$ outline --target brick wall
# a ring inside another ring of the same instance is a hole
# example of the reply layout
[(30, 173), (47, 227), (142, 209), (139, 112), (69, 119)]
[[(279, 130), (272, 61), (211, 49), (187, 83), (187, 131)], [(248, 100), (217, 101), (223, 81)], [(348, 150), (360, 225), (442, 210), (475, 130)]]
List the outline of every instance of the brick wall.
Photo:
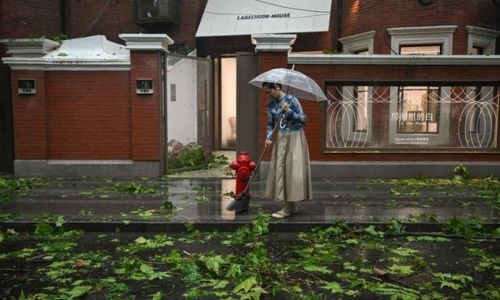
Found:
[(390, 37), (386, 32), (386, 28), (399, 27), (405, 27), (451, 25), (458, 25), (454, 38), (454, 54), (466, 54), (467, 49), (465, 24), (475, 26), (499, 30), (500, 26), (498, 18), (500, 14), (500, 8), (496, 6), (489, 0), (478, 0), (474, 1), (466, 0), (437, 0), (426, 6), (421, 5), (418, 0), (405, 1), (397, 0), (385, 0), (382, 4), (376, 0), (365, 1), (342, 1), (341, 36), (345, 37), (373, 30), (376, 30), (374, 52), (378, 54), (390, 54)]
[(134, 0), (107, 1), (83, 0), (81, 1), (68, 1), (67, 6), (67, 28), (68, 36), (73, 38), (96, 35), (105, 35), (108, 40), (118, 43), (124, 43), (118, 36), (121, 33), (137, 33), (144, 30), (135, 24), (134, 19)]
[[(11, 74), (14, 123), (15, 147), (15, 159), (32, 159), (36, 160), (41, 159), (47, 159), (47, 130), (46, 101), (45, 74), (41, 71), (16, 71)], [(20, 95), (17, 93), (18, 89), (18, 79), (23, 78), (35, 79), (36, 85), (36, 95)]]
[(2, 38), (26, 38), (44, 36), (51, 38), (61, 33), (60, 1), (52, 0), (28, 0), (20, 1), (12, 0), (0, 1), (2, 17), (0, 20), (3, 27)]
[(128, 72), (96, 71), (82, 71), (74, 72), (58, 71), (54, 72), (47, 72), (46, 79), (47, 96), (46, 107), (47, 121), (48, 159), (131, 159), (129, 76)]
[[(156, 161), (160, 160), (160, 121), (158, 104), (160, 92), (159, 76), (161, 63), (159, 54), (154, 52), (132, 54), (133, 67), (131, 72), (113, 71), (12, 71), (13, 103), (16, 159), (52, 159), (56, 160), (67, 159), (77, 160), (82, 159), (90, 160), (105, 159), (117, 160)], [(37, 94), (32, 96), (17, 95), (17, 82), (18, 78), (31, 78), (36, 80)], [(154, 83), (154, 95), (136, 95), (136, 78), (152, 78)]]

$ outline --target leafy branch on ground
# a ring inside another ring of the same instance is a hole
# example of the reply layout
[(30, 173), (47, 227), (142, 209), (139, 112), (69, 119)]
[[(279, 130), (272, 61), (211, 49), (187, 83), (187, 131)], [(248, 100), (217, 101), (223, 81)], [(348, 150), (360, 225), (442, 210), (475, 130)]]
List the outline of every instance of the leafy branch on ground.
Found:
[[(273, 299), (278, 298), (301, 299), (362, 298), (419, 299), (496, 299), (500, 294), (500, 289), (497, 284), (500, 259), (495, 250), (498, 246), (494, 240), (462, 239), (444, 234), (438, 235), (404, 235), (390, 237), (393, 232), (402, 230), (396, 219), (388, 232), (374, 226), (350, 226), (342, 221), (325, 228), (317, 228), (292, 234), (271, 232), (269, 227), (271, 218), (268, 214), (260, 214), (247, 225), (243, 225), (234, 232), (201, 232), (192, 224), (187, 223), (185, 232), (180, 234), (144, 233), (131, 239), (124, 234), (104, 233), (95, 236), (85, 248), (81, 244), (86, 242), (84, 233), (64, 230), (65, 223), (63, 216), (48, 216), (40, 217), (33, 235), (10, 233), (0, 246), (0, 277), (6, 288), (0, 293), (3, 297), (21, 299), (67, 299), (90, 298), (131, 299), (138, 295), (153, 299), (177, 298), (190, 299), (212, 298), (223, 299)], [(12, 264), (24, 272), (10, 272)], [(457, 271), (446, 264), (465, 266)], [(36, 262), (36, 269), (30, 269), (30, 262)]]

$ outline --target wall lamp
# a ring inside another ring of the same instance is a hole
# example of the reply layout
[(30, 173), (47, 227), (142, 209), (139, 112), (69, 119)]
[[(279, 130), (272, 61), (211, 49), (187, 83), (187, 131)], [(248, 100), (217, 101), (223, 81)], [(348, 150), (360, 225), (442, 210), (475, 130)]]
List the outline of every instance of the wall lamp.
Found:
[(143, 95), (149, 95), (153, 94), (153, 80), (150, 78), (138, 78), (136, 82), (136, 94)]
[(18, 82), (18, 94), (21, 95), (35, 95), (36, 93), (36, 83), (34, 79), (19, 79)]

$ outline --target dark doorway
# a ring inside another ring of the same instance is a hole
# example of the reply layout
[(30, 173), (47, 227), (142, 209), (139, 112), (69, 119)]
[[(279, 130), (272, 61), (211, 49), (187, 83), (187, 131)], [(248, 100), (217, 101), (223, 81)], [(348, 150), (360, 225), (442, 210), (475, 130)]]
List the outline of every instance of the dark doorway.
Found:
[(2, 87), (0, 90), (0, 163), (0, 172), (11, 174), (13, 173), (14, 151), (13, 118), (12, 99), (11, 93), (10, 70), (8, 66), (0, 62), (0, 86)]

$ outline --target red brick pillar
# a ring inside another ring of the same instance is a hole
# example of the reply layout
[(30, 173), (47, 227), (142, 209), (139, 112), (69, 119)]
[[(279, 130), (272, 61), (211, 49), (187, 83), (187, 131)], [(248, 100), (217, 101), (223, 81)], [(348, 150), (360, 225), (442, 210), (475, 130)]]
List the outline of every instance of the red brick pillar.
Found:
[[(168, 52), (167, 47), (174, 42), (166, 34), (121, 34), (119, 37), (126, 41), (126, 46), (130, 51), (131, 66), (130, 77), (131, 121), (131, 133), (132, 159), (135, 161), (161, 161), (162, 157), (160, 152), (162, 131), (161, 120), (161, 103), (163, 100), (163, 75), (166, 71), (164, 69), (164, 53)], [(152, 80), (152, 93), (145, 91), (137, 91), (137, 80)]]
[[(15, 157), (16, 161), (23, 160), (44, 160), (48, 159), (47, 123), (47, 110), (45, 82), (45, 72), (42, 57), (51, 50), (59, 46), (59, 43), (46, 39), (17, 39), (13, 40), (1, 40), (8, 48), (7, 52), (12, 57), (4, 57), (3, 61), (11, 67), (11, 84), (13, 108), (13, 117), (15, 141)], [(32, 89), (19, 89), (19, 80), (27, 81), (33, 83)]]
[[(292, 50), (291, 46), (295, 41), (297, 35), (291, 34), (257, 34), (252, 36), (252, 42), (256, 45), (255, 50), (258, 54), (259, 66), (259, 73), (262, 73), (274, 68), (288, 68), (288, 53)], [(259, 115), (266, 116), (266, 106), (269, 99), (261, 90), (260, 95), (260, 101), (259, 105), (260, 109)], [(259, 126), (260, 134), (264, 134), (266, 127), (266, 118), (262, 117)], [(270, 151), (268, 151), (265, 159), (270, 160)]]

